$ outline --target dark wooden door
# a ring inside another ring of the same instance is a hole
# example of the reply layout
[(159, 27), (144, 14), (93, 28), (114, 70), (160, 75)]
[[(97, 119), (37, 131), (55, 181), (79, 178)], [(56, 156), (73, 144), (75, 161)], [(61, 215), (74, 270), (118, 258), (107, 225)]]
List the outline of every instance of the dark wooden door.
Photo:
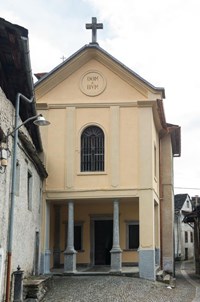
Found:
[(95, 245), (95, 265), (110, 265), (111, 258), (110, 251), (112, 249), (113, 233), (113, 221), (111, 220), (96, 220), (94, 224)]

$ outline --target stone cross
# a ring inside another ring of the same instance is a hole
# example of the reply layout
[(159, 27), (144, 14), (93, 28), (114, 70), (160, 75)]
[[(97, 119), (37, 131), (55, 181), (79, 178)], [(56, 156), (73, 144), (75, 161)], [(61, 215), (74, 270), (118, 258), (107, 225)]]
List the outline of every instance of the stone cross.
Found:
[(97, 43), (97, 29), (103, 29), (103, 23), (97, 23), (97, 19), (96, 17), (92, 17), (92, 23), (86, 24), (86, 29), (92, 29), (92, 43)]
[(64, 55), (60, 58), (63, 62), (64, 62), (66, 58)]

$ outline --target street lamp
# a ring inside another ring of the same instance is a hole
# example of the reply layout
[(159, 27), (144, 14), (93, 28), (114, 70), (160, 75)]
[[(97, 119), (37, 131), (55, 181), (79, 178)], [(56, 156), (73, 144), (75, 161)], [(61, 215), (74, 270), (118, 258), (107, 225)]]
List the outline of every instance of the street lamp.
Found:
[(34, 98), (29, 99), (20, 93), (18, 93), (16, 98), (15, 111), (15, 121), (14, 130), (7, 135), (7, 137), (13, 134), (14, 135), (13, 150), (12, 170), (11, 189), (11, 197), (9, 214), (8, 235), (7, 257), (7, 271), (6, 292), (6, 302), (9, 302), (10, 298), (10, 282), (11, 268), (12, 246), (13, 239), (14, 213), (15, 196), (16, 178), (17, 149), (18, 133), (18, 129), (30, 121), (34, 120), (34, 124), (41, 126), (49, 125), (51, 123), (47, 121), (46, 121), (42, 115), (40, 114), (29, 118), (19, 125), (19, 115), (20, 101), (21, 99), (25, 101), (25, 102), (32, 103), (34, 99)]

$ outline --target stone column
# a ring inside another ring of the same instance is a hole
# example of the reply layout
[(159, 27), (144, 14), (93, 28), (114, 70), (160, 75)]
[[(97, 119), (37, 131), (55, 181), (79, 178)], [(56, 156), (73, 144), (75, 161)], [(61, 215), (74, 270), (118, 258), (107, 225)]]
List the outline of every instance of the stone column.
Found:
[(74, 248), (74, 203), (71, 201), (69, 201), (68, 206), (68, 230), (67, 243), (67, 247), (64, 253), (64, 273), (75, 273), (76, 271), (76, 253), (77, 253)]
[(122, 251), (119, 244), (119, 206), (119, 202), (118, 200), (114, 200), (113, 205), (113, 246), (110, 252), (111, 252), (111, 272), (120, 272), (121, 270), (122, 262), (121, 257)]
[(49, 248), (50, 229), (50, 204), (46, 202), (46, 218), (45, 223), (46, 221), (45, 228), (45, 247), (44, 264), (44, 274), (49, 274), (50, 272), (50, 258), (51, 252)]
[(55, 221), (54, 226), (54, 244), (53, 257), (54, 267), (56, 268), (60, 267), (60, 205), (55, 205), (54, 208)]

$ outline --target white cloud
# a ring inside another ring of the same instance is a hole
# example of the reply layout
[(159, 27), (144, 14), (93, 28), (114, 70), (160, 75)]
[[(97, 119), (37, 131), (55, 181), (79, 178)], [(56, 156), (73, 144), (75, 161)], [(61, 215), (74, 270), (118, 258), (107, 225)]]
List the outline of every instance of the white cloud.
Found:
[[(199, 166), (200, 143), (198, 139), (200, 128), (198, 120), (200, 115), (199, 96), (200, 45), (199, 40), (200, 17), (199, 19), (200, 4), (199, 0), (94, 0), (28, 0), (6, 0), (1, 5), (1, 17), (25, 27), (29, 30), (30, 48), (33, 73), (47, 71), (61, 63), (61, 56), (69, 56), (91, 40), (91, 32), (85, 29), (85, 23), (91, 22), (91, 17), (97, 16), (97, 22), (104, 22), (104, 30), (98, 30), (98, 41), (101, 46), (112, 55), (139, 74), (155, 86), (164, 86), (166, 93), (166, 99), (164, 103), (167, 122), (178, 124), (182, 127), (182, 157), (175, 159), (175, 186), (200, 187), (200, 175)], [(196, 195), (194, 190), (191, 195)]]

